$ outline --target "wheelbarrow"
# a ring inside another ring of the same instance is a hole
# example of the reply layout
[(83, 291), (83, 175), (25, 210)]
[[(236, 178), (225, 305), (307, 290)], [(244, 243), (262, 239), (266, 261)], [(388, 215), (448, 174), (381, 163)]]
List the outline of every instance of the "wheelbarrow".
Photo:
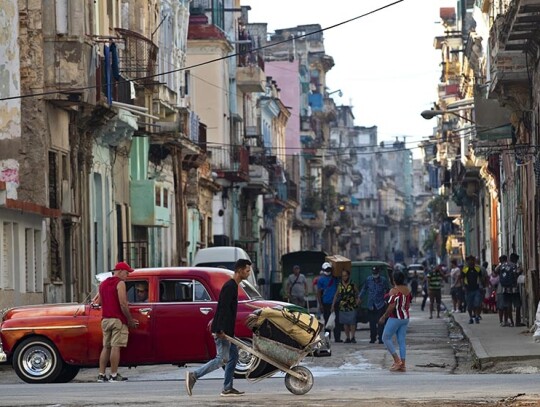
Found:
[[(312, 388), (314, 381), (313, 375), (309, 369), (304, 366), (299, 365), (305, 356), (313, 352), (317, 347), (320, 341), (319, 337), (302, 349), (295, 348), (274, 340), (255, 334), (253, 336), (253, 347), (237, 338), (226, 336), (227, 340), (234, 344), (239, 348), (244, 350), (255, 356), (276, 367), (277, 370), (256, 380), (271, 376), (279, 370), (285, 373), (285, 386), (292, 394), (299, 395), (306, 394)], [(249, 379), (249, 372), (247, 376)]]

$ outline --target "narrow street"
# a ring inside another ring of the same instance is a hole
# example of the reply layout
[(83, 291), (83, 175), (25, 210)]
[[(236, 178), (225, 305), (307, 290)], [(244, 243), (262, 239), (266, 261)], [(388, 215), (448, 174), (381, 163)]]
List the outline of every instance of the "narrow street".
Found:
[[(473, 360), (469, 351), (469, 345), (458, 328), (446, 314), (441, 318), (429, 319), (429, 311), (420, 311), (420, 301), (412, 304), (410, 328), (408, 334), (407, 374), (388, 373), (390, 358), (383, 345), (369, 343), (369, 331), (365, 324), (356, 332), (357, 344), (332, 343), (332, 357), (305, 358), (303, 364), (310, 369), (316, 382), (310, 392), (302, 396), (293, 396), (284, 386), (282, 374), (253, 383), (237, 379), (234, 386), (246, 392), (245, 396), (234, 399), (234, 404), (241, 406), (253, 405), (262, 406), (288, 405), (305, 406), (334, 406), (352, 403), (356, 406), (370, 406), (375, 402), (387, 406), (420, 406), (424, 405), (457, 406), (491, 405), (496, 406), (538, 406), (538, 374), (481, 374), (472, 368)], [(170, 406), (175, 405), (214, 406), (223, 405), (224, 399), (217, 395), (222, 385), (222, 371), (217, 371), (197, 383), (191, 399), (184, 393), (184, 369), (171, 366), (145, 366), (132, 369), (120, 369), (130, 380), (120, 384), (99, 384), (95, 382), (96, 369), (85, 369), (69, 384), (31, 385), (21, 382), (10, 368), (2, 368), (0, 376), (0, 406), (98, 406), (137, 405)], [(537, 373), (539, 369), (531, 367), (528, 372)]]

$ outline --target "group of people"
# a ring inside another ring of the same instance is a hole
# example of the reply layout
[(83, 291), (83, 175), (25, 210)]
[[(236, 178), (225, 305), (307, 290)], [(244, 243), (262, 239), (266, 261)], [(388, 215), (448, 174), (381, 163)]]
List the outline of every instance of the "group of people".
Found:
[[(390, 287), (388, 280), (380, 274), (380, 270), (376, 266), (360, 292), (350, 280), (350, 271), (343, 271), (340, 280), (332, 275), (332, 265), (324, 262), (321, 275), (317, 282), (319, 306), (326, 322), (333, 311), (339, 315), (339, 323), (343, 325), (346, 337), (345, 342), (355, 343), (356, 321), (356, 309), (364, 292), (368, 293), (368, 305), (370, 316), (371, 344), (378, 337), (380, 343), (384, 343), (395, 361), (389, 370), (404, 373), (406, 356), (405, 337), (409, 320), (409, 308), (411, 297), (404, 273), (400, 271), (394, 272), (394, 286)], [(130, 315), (125, 281), (133, 270), (126, 262), (120, 262), (114, 268), (113, 275), (102, 282), (95, 302), (101, 305), (102, 315), (103, 346), (99, 363), (98, 382), (115, 382), (127, 380), (117, 372), (119, 364), (121, 348), (128, 346), (129, 329), (138, 327), (138, 322)], [(233, 337), (237, 311), (238, 297), (238, 286), (242, 280), (247, 279), (251, 270), (251, 261), (242, 259), (236, 262), (233, 277), (222, 287), (211, 329), (216, 348), (216, 357), (194, 371), (186, 371), (185, 385), (187, 394), (191, 397), (196, 380), (221, 367), (224, 367), (224, 383), (221, 396), (236, 396), (244, 394), (233, 387), (234, 372), (238, 359), (238, 347), (227, 340), (227, 336)], [(305, 277), (299, 273), (299, 268), (295, 268), (289, 288), (292, 299), (297, 284), (306, 286)], [(137, 300), (141, 302), (148, 301), (148, 285), (136, 284)], [(335, 341), (340, 342), (341, 327), (337, 323), (338, 328), (334, 332)], [(400, 352), (396, 350), (392, 339), (395, 335)], [(106, 376), (106, 369), (110, 364), (110, 376)]]
[[(449, 281), (453, 308), (451, 312), (469, 312), (469, 324), (479, 324), (482, 318), (481, 314), (486, 303), (490, 304), (491, 298), (496, 297), (495, 306), (498, 312), (501, 326), (523, 326), (521, 319), (521, 299), (518, 282), (522, 271), (518, 265), (519, 257), (515, 252), (509, 256), (503, 255), (499, 256), (499, 264), (492, 267), (491, 273), (488, 272), (488, 263), (478, 264), (475, 256), (471, 255), (466, 256), (466, 264), (461, 267), (455, 259), (451, 260), (450, 270), (447, 274), (442, 265), (431, 268), (424, 263), (424, 277), (420, 280), (416, 274), (412, 276), (410, 283), (413, 299), (417, 296), (418, 288), (422, 286), (423, 301), (420, 309), (424, 310), (428, 297), (430, 301), (430, 318), (433, 318), (434, 309), (440, 319), (441, 305), (441, 290), (443, 281)], [(513, 316), (515, 311), (515, 320)]]
[[(342, 326), (346, 337), (345, 343), (356, 343), (357, 308), (361, 303), (363, 296), (367, 293), (367, 303), (370, 332), (370, 343), (378, 342), (384, 344), (393, 358), (394, 362), (390, 369), (391, 371), (402, 372), (406, 371), (405, 363), (406, 355), (405, 337), (409, 321), (409, 309), (412, 296), (406, 280), (405, 274), (399, 270), (394, 272), (393, 277), (394, 286), (382, 275), (380, 267), (373, 267), (372, 274), (368, 277), (360, 290), (350, 279), (350, 272), (343, 269), (340, 279), (332, 275), (332, 264), (325, 262), (322, 266), (322, 274), (317, 283), (317, 296), (319, 308), (323, 315), (326, 325), (333, 312), (336, 318), (336, 323), (333, 332), (335, 342), (343, 342), (341, 338)], [(395, 335), (399, 349), (398, 353), (393, 342)]]

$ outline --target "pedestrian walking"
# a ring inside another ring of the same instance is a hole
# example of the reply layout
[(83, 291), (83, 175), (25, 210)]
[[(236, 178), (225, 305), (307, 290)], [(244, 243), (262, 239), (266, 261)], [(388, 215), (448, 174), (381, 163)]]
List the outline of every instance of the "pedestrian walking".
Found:
[(367, 305), (370, 330), (370, 343), (375, 343), (378, 336), (379, 344), (383, 343), (382, 335), (384, 328), (384, 324), (378, 324), (378, 322), (386, 310), (386, 305), (385, 296), (390, 290), (390, 285), (387, 279), (380, 275), (380, 267), (373, 267), (371, 276), (368, 276), (358, 296), (358, 304), (360, 305), (362, 296), (367, 292), (368, 296)]
[(422, 280), (422, 295), (423, 297), (421, 306), (421, 310), (424, 311), (425, 307), (428, 297), (428, 286), (427, 275), (429, 272), (429, 268), (427, 264), (423, 264), (424, 268), (424, 274)]
[[(102, 314), (102, 319), (101, 323), (103, 338), (103, 346), (99, 360), (99, 370), (97, 382), (118, 382), (128, 380), (117, 372), (120, 360), (121, 348), (127, 347), (129, 334), (129, 328), (137, 328), (138, 322), (131, 316), (128, 305), (125, 282), (129, 273), (134, 270), (125, 262), (120, 262), (115, 265), (112, 276), (104, 280), (99, 287), (99, 293), (95, 301), (97, 304), (101, 304)], [(110, 377), (106, 376), (106, 368), (110, 362)]]
[[(406, 372), (406, 335), (410, 317), (409, 312), (411, 297), (411, 293), (405, 282), (405, 277), (404, 273), (400, 271), (396, 271), (393, 275), (395, 286), (389, 291), (388, 306), (385, 312), (381, 317), (379, 321), (379, 325), (385, 325), (383, 333), (383, 341), (394, 362), (390, 368), (390, 371), (399, 372)], [(399, 348), (399, 357), (393, 342), (393, 336), (396, 336), (397, 343)]]
[[(322, 273), (317, 282), (317, 298), (320, 310), (323, 314), (325, 325), (328, 321), (329, 317), (332, 312), (332, 306), (337, 288), (339, 282), (337, 278), (332, 275), (332, 265), (328, 262), (326, 262), (321, 265)], [(341, 339), (341, 325), (339, 322), (339, 309), (334, 310), (335, 316), (335, 325), (333, 329), (334, 341), (337, 343), (343, 342)]]
[[(499, 269), (499, 283), (502, 289), (504, 304), (504, 326), (523, 326), (521, 323), (521, 300), (518, 288), (518, 284), (519, 270), (517, 264), (519, 257), (516, 253), (511, 253), (509, 261), (502, 263)], [(516, 311), (516, 316), (515, 323), (514, 325), (513, 312), (514, 307)]]
[(411, 290), (412, 301), (416, 302), (416, 298), (418, 294), (419, 281), (417, 271), (415, 270), (412, 277), (410, 282)]
[(339, 323), (344, 327), (345, 337), (346, 335), (345, 343), (356, 343), (355, 335), (357, 319), (357, 313), (356, 311), (358, 303), (357, 297), (358, 295), (358, 291), (355, 284), (350, 281), (350, 272), (347, 270), (343, 270), (342, 273), (341, 281), (338, 286), (332, 305), (332, 313), (337, 309), (339, 310)]
[(236, 322), (238, 299), (238, 287), (240, 282), (248, 278), (251, 271), (251, 261), (244, 259), (240, 259), (235, 262), (233, 278), (225, 283), (222, 288), (219, 297), (215, 315), (212, 321), (211, 328), (216, 347), (216, 357), (194, 371), (187, 371), (185, 383), (187, 394), (191, 397), (193, 388), (197, 380), (209, 373), (225, 365), (224, 378), (224, 385), (220, 396), (239, 396), (245, 393), (238, 390), (233, 387), (234, 372), (238, 359), (238, 351), (237, 346), (226, 339), (226, 335), (234, 338), (234, 331)]
[(463, 267), (462, 274), (463, 286), (464, 284), (466, 295), (467, 309), (470, 317), (469, 324), (480, 323), (480, 309), (482, 305), (482, 297), (481, 293), (482, 281), (482, 272), (480, 266), (476, 265), (476, 257), (470, 254), (466, 259), (467, 265)]
[(499, 263), (494, 269), (490, 278), (490, 283), (494, 289), (496, 293), (496, 308), (498, 313), (500, 326), (505, 326), (504, 316), (505, 310), (503, 291), (502, 287), (500, 283), (500, 271), (502, 264), (507, 263), (507, 256), (502, 254), (499, 258)]
[(444, 277), (443, 271), (440, 265), (437, 265), (434, 269), (427, 274), (428, 293), (430, 301), (430, 319), (434, 318), (433, 317), (433, 313), (435, 304), (436, 303), (437, 314), (437, 318), (440, 318), (441, 304), (441, 295), (442, 281)]
[(306, 307), (306, 301), (305, 296), (307, 292), (307, 280), (304, 274), (302, 274), (299, 265), (295, 265), (293, 268), (293, 273), (288, 277), (287, 282), (287, 288), (288, 298), (289, 302), (302, 307)]
[(461, 275), (461, 270), (458, 266), (458, 263), (456, 259), (451, 260), (450, 283), (450, 290), (453, 306), (453, 312), (455, 313), (462, 310), (463, 296), (463, 285)]

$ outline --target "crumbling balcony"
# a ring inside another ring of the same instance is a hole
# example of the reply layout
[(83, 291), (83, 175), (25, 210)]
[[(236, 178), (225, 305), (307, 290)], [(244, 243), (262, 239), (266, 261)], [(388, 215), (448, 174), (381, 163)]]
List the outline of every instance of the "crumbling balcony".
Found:
[[(497, 18), (492, 26), (490, 34), (491, 62), (491, 78), (490, 92), (500, 96), (508, 97), (508, 93), (527, 93), (529, 84), (527, 66), (527, 54), (536, 55), (540, 47), (536, 35), (540, 21), (540, 0), (514, 0), (510, 5), (506, 14)], [(518, 101), (519, 97), (513, 98)]]

